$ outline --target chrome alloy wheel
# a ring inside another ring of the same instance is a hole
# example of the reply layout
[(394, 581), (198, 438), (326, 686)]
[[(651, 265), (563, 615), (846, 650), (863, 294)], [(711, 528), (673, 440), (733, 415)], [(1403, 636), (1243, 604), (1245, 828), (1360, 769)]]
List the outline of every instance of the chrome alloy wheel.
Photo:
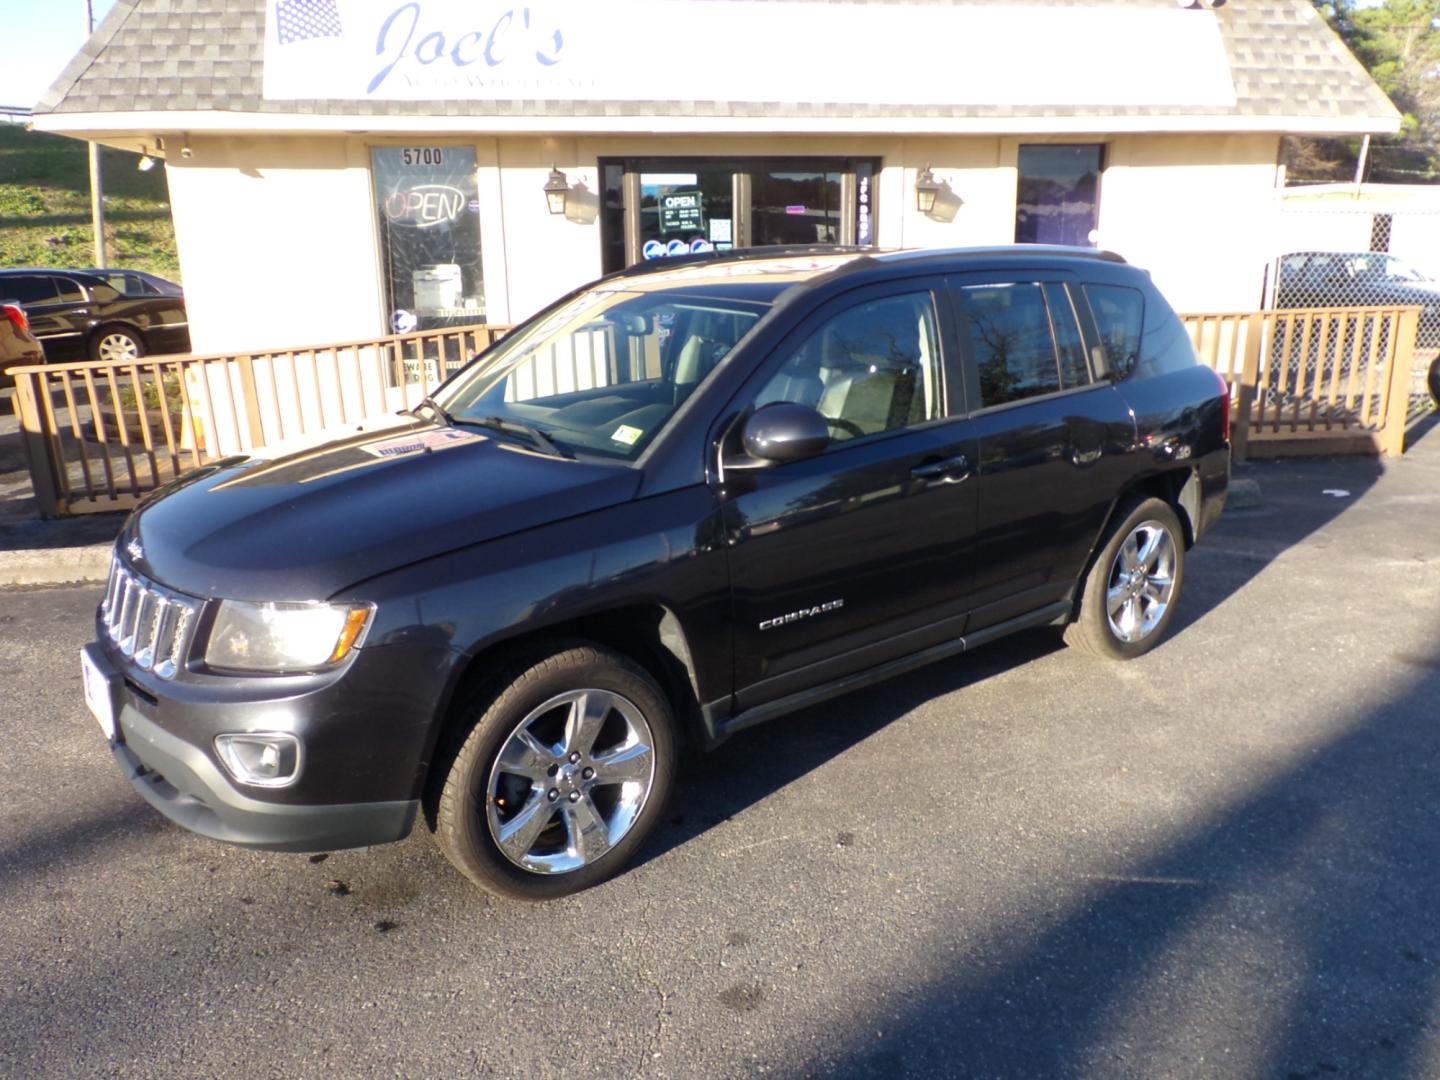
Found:
[(97, 344), (97, 353), (99, 360), (108, 362), (121, 361), (133, 361), (139, 359), (141, 354), (137, 343), (134, 338), (127, 334), (118, 332), (112, 332), (102, 337)]
[(1112, 565), (1108, 581), (1106, 603), (1109, 627), (1120, 641), (1130, 643), (1141, 641), (1151, 633), (1164, 616), (1173, 596), (1176, 564), (1176, 544), (1170, 530), (1157, 520), (1146, 520), (1135, 527), (1122, 544)]
[(485, 812), (490, 835), (503, 855), (516, 866), (542, 875), (573, 872), (599, 859), (630, 831), (650, 795), (654, 780), (655, 758), (653, 732), (640, 709), (624, 696), (592, 687), (559, 694), (532, 710), (515, 728), (502, 745), (489, 775)]

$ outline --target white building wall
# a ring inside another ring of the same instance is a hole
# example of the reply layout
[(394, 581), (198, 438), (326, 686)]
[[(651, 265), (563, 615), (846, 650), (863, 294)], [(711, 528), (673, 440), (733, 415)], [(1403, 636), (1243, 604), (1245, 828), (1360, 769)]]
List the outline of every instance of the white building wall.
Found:
[(213, 353), (308, 345), (368, 338), (385, 331), (368, 155), (360, 141), (314, 138), (191, 138), (191, 158), (170, 152), (167, 170), (194, 352)]
[(1101, 188), (1100, 245), (1151, 271), (1157, 285), (1179, 312), (1250, 310), (1261, 304), (1265, 265), (1273, 255), (1278, 135), (1122, 136), (1110, 140)]
[[(876, 238), (881, 247), (997, 245), (1013, 240), (1018, 137), (737, 136), (429, 137), (419, 133), (406, 144), (475, 146), (477, 155), (483, 265), (488, 317), (492, 323), (516, 322), (601, 273), (599, 158), (637, 157), (851, 156), (881, 159), (875, 203)], [(369, 146), (394, 139), (261, 137), (193, 138), (191, 159), (170, 156), (172, 204), (196, 352), (229, 352), (357, 340), (385, 333), (387, 323), (369, 168)], [(1271, 242), (1277, 137), (1272, 135), (1137, 135), (1066, 140), (1106, 142), (1106, 168), (1101, 187), (1100, 243), (1153, 272), (1158, 284), (1181, 311), (1247, 309), (1257, 304)], [(552, 165), (565, 172), (572, 186), (572, 210), (564, 217), (549, 215), (542, 190)], [(927, 165), (946, 187), (933, 216), (915, 210), (914, 180)]]

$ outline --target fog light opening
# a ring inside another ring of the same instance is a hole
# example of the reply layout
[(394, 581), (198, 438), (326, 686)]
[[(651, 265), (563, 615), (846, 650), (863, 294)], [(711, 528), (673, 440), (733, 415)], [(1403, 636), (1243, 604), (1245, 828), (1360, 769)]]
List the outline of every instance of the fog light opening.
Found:
[(218, 756), (228, 772), (239, 782), (248, 786), (267, 787), (282, 787), (293, 783), (299, 774), (301, 762), (301, 746), (297, 737), (287, 733), (235, 733), (217, 735), (214, 742)]

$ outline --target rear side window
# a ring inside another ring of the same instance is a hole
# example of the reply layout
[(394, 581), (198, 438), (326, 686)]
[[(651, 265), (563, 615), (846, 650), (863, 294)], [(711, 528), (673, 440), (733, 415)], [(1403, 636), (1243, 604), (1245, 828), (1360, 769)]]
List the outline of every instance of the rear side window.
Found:
[(1144, 296), (1139, 290), (1122, 286), (1085, 284), (1083, 290), (1100, 338), (1105, 369), (1121, 378), (1128, 376), (1135, 368), (1140, 354), (1141, 337), (1144, 320)]
[(1042, 285), (1035, 283), (1004, 283), (970, 286), (958, 291), (967, 326), (970, 352), (978, 372), (981, 406), (986, 408), (1059, 391), (1061, 384), (1054, 339)]
[(54, 278), (55, 283), (58, 288), (60, 302), (83, 302), (86, 298), (85, 293), (81, 286), (72, 279), (64, 278)]
[(17, 301), (23, 304), (38, 304), (53, 303), (59, 299), (53, 279), (47, 276), (35, 275), (18, 275), (16, 276), (0, 278), (0, 296)]
[(1122, 379), (1130, 376), (1151, 377), (1182, 370), (1196, 364), (1194, 349), (1184, 326), (1166, 302), (1156, 293), (1147, 304), (1146, 295), (1139, 290), (1123, 286), (1088, 284), (1083, 287), (1101, 342), (1106, 369)]
[(1062, 382), (1066, 389), (1091, 383), (1092, 378), (1071, 297), (1065, 286), (1058, 284), (1050, 284), (1045, 287), (1060, 365)]

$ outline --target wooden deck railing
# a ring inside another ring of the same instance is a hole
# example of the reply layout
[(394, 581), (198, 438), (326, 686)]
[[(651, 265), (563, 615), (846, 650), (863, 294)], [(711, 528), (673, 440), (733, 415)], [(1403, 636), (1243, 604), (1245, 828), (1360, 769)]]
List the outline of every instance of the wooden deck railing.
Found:
[(1348, 442), (1389, 454), (1403, 452), (1410, 379), (1421, 308), (1414, 305), (1194, 314), (1182, 317), (1201, 362), (1217, 370), (1231, 386), (1235, 456), (1243, 461), (1252, 440), (1314, 441), (1315, 446), (1342, 447)]
[(28, 456), (33, 489), (42, 517), (124, 509), (186, 470), (227, 455), (320, 437), (328, 430), (414, 406), (451, 373), (504, 334), (507, 327), (480, 325), (296, 349), (209, 356), (155, 356), (132, 362), (89, 362), (22, 366), (11, 369), (16, 385), (13, 403)]
[[(14, 403), (28, 455), (34, 492), (43, 516), (127, 509), (146, 494), (189, 469), (223, 456), (321, 439), (337, 428), (413, 406), (457, 368), (498, 339), (509, 328), (481, 325), (301, 348), (228, 355), (153, 357), (131, 362), (38, 365), (13, 368), (16, 384)], [(1232, 386), (1234, 447), (1243, 460), (1253, 440), (1310, 440), (1315, 447), (1345, 446), (1348, 436), (1358, 436), (1357, 448), (1399, 454), (1403, 448), (1410, 374), (1420, 307), (1370, 307), (1194, 314), (1183, 318), (1201, 360), (1221, 373)], [(564, 355), (536, 355), (516, 370), (517, 386), (577, 388), (605, 384), (612, 350), (598, 337)]]

